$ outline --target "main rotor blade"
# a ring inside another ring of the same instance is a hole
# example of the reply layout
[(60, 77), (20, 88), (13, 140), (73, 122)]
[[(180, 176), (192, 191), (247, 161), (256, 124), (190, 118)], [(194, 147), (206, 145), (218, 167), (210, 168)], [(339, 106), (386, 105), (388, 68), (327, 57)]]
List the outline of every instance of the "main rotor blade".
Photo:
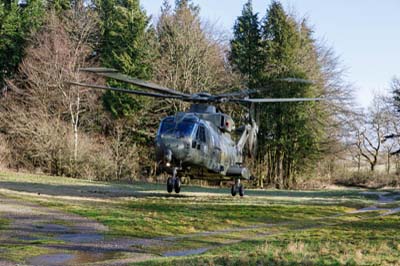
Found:
[(120, 81), (135, 85), (140, 87), (158, 92), (165, 93), (178, 96), (186, 97), (190, 97), (190, 95), (168, 88), (152, 83), (144, 81), (139, 79), (133, 78), (127, 75), (119, 73), (116, 69), (106, 68), (82, 68), (79, 70), (83, 71), (97, 74), (98, 75), (114, 79)]
[(232, 102), (247, 103), (272, 103), (291, 102), (303, 102), (316, 101), (331, 100), (335, 100), (332, 98), (255, 98), (251, 99), (229, 99), (228, 101)]
[(139, 91), (137, 90), (133, 90), (121, 88), (112, 87), (99, 85), (74, 82), (66, 82), (69, 84), (78, 86), (83, 87), (92, 88), (96, 89), (114, 91), (124, 93), (139, 95), (153, 97), (157, 98), (172, 99), (183, 99), (183, 97), (176, 95), (167, 95), (156, 93)]
[[(247, 96), (254, 93), (261, 92), (272, 89), (274, 85), (270, 84), (267, 84), (262, 87), (252, 89), (248, 89), (236, 92), (221, 94), (215, 95), (218, 97), (224, 97)], [(313, 85), (316, 82), (308, 80), (299, 78), (282, 78), (280, 79), (276, 79), (275, 81), (285, 82), (292, 83), (297, 83)]]
[(291, 83), (296, 83), (311, 84), (311, 85), (316, 83), (314, 81), (298, 78), (280, 78), (282, 79), (278, 79), (278, 81), (283, 81)]
[(227, 93), (218, 94), (214, 95), (214, 97), (219, 98), (238, 97), (245, 97), (251, 94), (258, 92), (258, 90), (254, 89), (248, 89), (239, 91), (235, 92)]
[[(243, 97), (259, 92), (270, 89), (271, 87), (272, 86), (267, 86), (263, 88), (246, 89), (234, 92), (229, 93), (225, 93), (214, 95), (216, 98), (220, 98), (239, 97)], [(278, 81), (282, 81), (290, 83), (296, 83), (311, 84), (315, 84), (315, 82), (313, 81), (308, 80), (299, 78), (283, 78), (275, 80)]]

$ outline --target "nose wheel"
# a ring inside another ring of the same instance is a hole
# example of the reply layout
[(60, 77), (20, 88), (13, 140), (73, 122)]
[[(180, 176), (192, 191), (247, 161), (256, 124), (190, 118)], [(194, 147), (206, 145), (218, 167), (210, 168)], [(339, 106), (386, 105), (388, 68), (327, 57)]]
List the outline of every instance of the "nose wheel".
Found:
[(175, 167), (173, 170), (173, 176), (168, 178), (167, 181), (167, 192), (171, 194), (174, 189), (175, 193), (180, 193), (181, 187), (181, 182), (179, 178), (178, 176), (177, 178), (177, 170)]
[(173, 191), (174, 187), (174, 183), (172, 178), (170, 176), (167, 180), (167, 192), (170, 193)]
[(231, 190), (231, 194), (232, 196), (236, 196), (238, 193), (240, 197), (243, 197), (244, 195), (244, 187), (242, 183), (240, 183), (240, 179), (236, 179), (238, 180), (235, 180), (235, 184), (233, 186), (232, 184)]

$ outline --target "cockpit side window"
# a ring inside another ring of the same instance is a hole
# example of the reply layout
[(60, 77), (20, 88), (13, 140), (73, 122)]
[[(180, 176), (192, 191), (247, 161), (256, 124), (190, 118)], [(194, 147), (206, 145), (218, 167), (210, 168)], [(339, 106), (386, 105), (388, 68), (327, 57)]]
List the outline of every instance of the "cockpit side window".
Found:
[(166, 118), (162, 123), (159, 132), (159, 134), (163, 135), (166, 134), (171, 134), (173, 133), (176, 126), (176, 124), (173, 118)]

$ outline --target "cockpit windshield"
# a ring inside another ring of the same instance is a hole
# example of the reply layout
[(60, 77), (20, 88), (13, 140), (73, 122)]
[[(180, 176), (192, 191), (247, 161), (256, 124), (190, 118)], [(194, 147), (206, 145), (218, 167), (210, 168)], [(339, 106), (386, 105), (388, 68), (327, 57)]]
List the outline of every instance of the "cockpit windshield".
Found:
[(188, 120), (184, 120), (177, 124), (173, 119), (167, 119), (162, 122), (159, 133), (161, 135), (174, 135), (177, 137), (187, 137), (191, 136), (195, 128), (196, 123), (194, 121)]
[(182, 121), (184, 122), (179, 123), (177, 127), (175, 132), (177, 137), (187, 137), (191, 136), (194, 130), (195, 124), (196, 123), (190, 122)]

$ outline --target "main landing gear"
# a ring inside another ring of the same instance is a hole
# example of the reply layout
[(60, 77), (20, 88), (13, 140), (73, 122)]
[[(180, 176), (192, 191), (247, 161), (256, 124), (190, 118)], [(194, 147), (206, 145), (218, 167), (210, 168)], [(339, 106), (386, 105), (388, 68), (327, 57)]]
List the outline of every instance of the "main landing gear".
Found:
[(234, 185), (232, 185), (231, 190), (231, 195), (235, 197), (238, 192), (241, 197), (245, 196), (244, 195), (244, 187), (242, 183), (240, 183), (240, 179), (236, 179)]
[(177, 170), (175, 167), (173, 170), (173, 175), (167, 179), (167, 189), (168, 193), (172, 193), (173, 189), (175, 192), (175, 193), (179, 193), (181, 189), (181, 182), (178, 176), (177, 175)]

